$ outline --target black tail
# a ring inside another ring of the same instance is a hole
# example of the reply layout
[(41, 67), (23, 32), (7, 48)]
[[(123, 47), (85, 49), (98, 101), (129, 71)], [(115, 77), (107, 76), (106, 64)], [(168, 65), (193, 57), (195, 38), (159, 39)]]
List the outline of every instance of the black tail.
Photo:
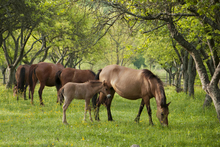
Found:
[(101, 68), (96, 75), (95, 78), (95, 80), (99, 80), (99, 76), (102, 70)]
[[(93, 108), (96, 109), (96, 105), (97, 97), (97, 93), (93, 96), (92, 100)], [(101, 68), (97, 74), (96, 73), (95, 80), (99, 80), (99, 76), (102, 70)]]
[(25, 78), (25, 69), (23, 66), (20, 71), (19, 81), (18, 79), (17, 83), (18, 81), (17, 85), (17, 89), (21, 92), (24, 92)]
[(55, 78), (55, 85), (58, 92), (61, 87), (62, 87), (60, 79), (60, 74), (63, 72), (60, 70), (56, 73)]

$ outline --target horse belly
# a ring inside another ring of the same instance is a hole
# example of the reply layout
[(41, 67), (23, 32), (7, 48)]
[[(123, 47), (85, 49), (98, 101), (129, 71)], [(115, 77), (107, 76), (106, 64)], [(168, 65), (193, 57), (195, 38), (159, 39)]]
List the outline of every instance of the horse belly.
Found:
[(116, 93), (118, 93), (121, 97), (129, 99), (133, 99), (135, 100), (141, 98), (141, 90), (140, 86), (135, 84), (134, 85), (130, 84), (132, 85), (127, 85), (119, 84), (121, 85), (117, 84), (114, 84), (113, 87)]

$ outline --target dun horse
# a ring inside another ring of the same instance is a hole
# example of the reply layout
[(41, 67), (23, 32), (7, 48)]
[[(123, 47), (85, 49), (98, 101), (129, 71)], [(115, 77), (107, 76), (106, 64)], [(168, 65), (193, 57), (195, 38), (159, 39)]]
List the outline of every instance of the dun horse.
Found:
[(85, 83), (77, 83), (69, 82), (62, 87), (59, 91), (59, 93), (58, 95), (61, 102), (64, 100), (65, 100), (63, 107), (63, 123), (68, 124), (66, 120), (66, 111), (69, 105), (73, 99), (85, 99), (85, 105), (84, 122), (86, 119), (86, 113), (88, 109), (89, 111), (90, 120), (92, 121), (91, 113), (90, 100), (95, 93), (101, 92), (106, 96), (109, 98), (111, 97), (110, 92), (110, 90), (103, 80), (103, 82), (95, 81), (94, 79), (92, 82), (92, 80)]
[(44, 105), (42, 99), (42, 92), (45, 86), (49, 86), (50, 87), (55, 86), (55, 76), (58, 71), (63, 69), (64, 67), (63, 65), (59, 63), (56, 64), (50, 63), (41, 62), (37, 64), (33, 64), (30, 68), (29, 74), (29, 78), (31, 94), (31, 101), (33, 105), (33, 96), (35, 87), (38, 80), (39, 80), (40, 84), (40, 87), (38, 93), (39, 93), (40, 103), (42, 105)]
[[(16, 74), (15, 72), (16, 83), (17, 81), (16, 85), (13, 90), (15, 96), (16, 94), (17, 96), (17, 100), (19, 100), (19, 94), (22, 93), (23, 93), (23, 96), (26, 101), (26, 91), (27, 87), (29, 84), (29, 71), (30, 65), (24, 64), (26, 65), (20, 65), (17, 69)], [(29, 100), (30, 98), (30, 90), (29, 92)]]
[(108, 119), (110, 122), (112, 119), (112, 117), (110, 109), (111, 103), (112, 100), (115, 92), (119, 94), (121, 97), (126, 98), (130, 100), (135, 100), (141, 98), (142, 98), (142, 101), (140, 107), (139, 112), (135, 120), (139, 121), (140, 115), (144, 106), (144, 104), (146, 105), (149, 117), (149, 122), (152, 126), (153, 125), (152, 116), (151, 117), (150, 98), (155, 97), (157, 105), (157, 116), (159, 120), (162, 125), (168, 125), (168, 116), (169, 112), (168, 107), (170, 103), (166, 104), (166, 98), (164, 88), (161, 80), (150, 71), (146, 69), (142, 70), (137, 70), (120, 66), (116, 65), (109, 65), (99, 71), (96, 78), (100, 80), (101, 81), (106, 81), (107, 85), (112, 88), (111, 89), (111, 99), (106, 99), (106, 97), (101, 93), (98, 100), (97, 101), (96, 105), (97, 107), (95, 116), (96, 120), (99, 120), (99, 108), (101, 104), (101, 103), (105, 103), (107, 107)]
[[(89, 70), (82, 70), (71, 68), (66, 68), (61, 71), (59, 71), (56, 73), (55, 82), (56, 82), (56, 86), (57, 90), (58, 90), (67, 83), (70, 82), (78, 83), (82, 83), (86, 82), (90, 80), (94, 80), (95, 78), (95, 73), (93, 71)], [(58, 100), (57, 101), (58, 103)]]

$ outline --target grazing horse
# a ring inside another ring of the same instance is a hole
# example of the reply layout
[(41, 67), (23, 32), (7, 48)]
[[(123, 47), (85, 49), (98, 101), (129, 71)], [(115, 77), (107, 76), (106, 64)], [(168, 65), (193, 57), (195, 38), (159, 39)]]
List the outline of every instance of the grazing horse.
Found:
[[(122, 97), (131, 100), (135, 100), (141, 98), (142, 98), (142, 101), (140, 107), (139, 112), (135, 120), (139, 120), (144, 104), (146, 105), (149, 117), (149, 122), (152, 126), (153, 125), (152, 116), (151, 118), (150, 98), (155, 97), (157, 105), (157, 116), (162, 126), (163, 125), (168, 125), (168, 116), (169, 112), (168, 107), (170, 103), (166, 104), (166, 98), (164, 88), (161, 80), (150, 71), (146, 69), (142, 70), (137, 70), (116, 65), (109, 65), (100, 70), (95, 79), (99, 79), (101, 81), (106, 81), (107, 85), (112, 88), (111, 89), (111, 96), (113, 96), (109, 99), (106, 99), (106, 98), (101, 92), (96, 102), (96, 112), (95, 116), (96, 120), (99, 120), (99, 108), (102, 103), (105, 103), (107, 108), (108, 118), (109, 121), (113, 120), (112, 117), (110, 109), (111, 103), (115, 92), (119, 94)], [(95, 101), (94, 99), (93, 102)]]
[[(26, 99), (26, 91), (27, 87), (29, 84), (29, 71), (30, 65), (24, 64), (26, 65), (21, 65), (18, 67), (16, 72), (15, 75), (16, 80), (17, 84), (18, 85), (14, 86), (13, 93), (14, 91), (14, 95), (17, 95), (17, 100), (19, 100), (19, 93), (23, 93), (24, 99), (25, 101)], [(29, 100), (30, 98), (30, 90), (29, 92)]]
[(63, 120), (62, 120), (64, 124), (68, 124), (66, 120), (66, 111), (69, 105), (73, 99), (85, 99), (85, 106), (84, 121), (86, 121), (86, 114), (88, 109), (89, 111), (90, 120), (93, 121), (91, 115), (91, 108), (89, 104), (90, 104), (90, 100), (95, 93), (101, 92), (106, 96), (109, 98), (111, 97), (109, 87), (105, 84), (104, 80), (103, 82), (99, 82), (98, 80), (91, 80), (85, 83), (77, 83), (69, 82), (64, 85), (59, 91), (58, 95), (61, 102), (64, 100), (65, 100), (63, 107)]
[(49, 86), (50, 87), (55, 86), (55, 76), (58, 71), (63, 69), (64, 67), (63, 65), (59, 63), (55, 64), (51, 63), (39, 62), (41, 63), (31, 65), (29, 73), (29, 79), (31, 95), (31, 102), (33, 105), (33, 96), (35, 87), (38, 80), (39, 80), (40, 84), (40, 87), (38, 93), (39, 93), (40, 103), (42, 105), (44, 105), (42, 99), (42, 92), (45, 86)]
[[(90, 80), (94, 80), (95, 78), (95, 73), (93, 71), (89, 70), (82, 70), (71, 68), (66, 68), (62, 70), (57, 72), (55, 77), (55, 81), (57, 90), (58, 90), (67, 83), (70, 82), (78, 83), (82, 83), (86, 82)], [(59, 101), (57, 98), (57, 102)], [(60, 103), (61, 105), (61, 102)]]

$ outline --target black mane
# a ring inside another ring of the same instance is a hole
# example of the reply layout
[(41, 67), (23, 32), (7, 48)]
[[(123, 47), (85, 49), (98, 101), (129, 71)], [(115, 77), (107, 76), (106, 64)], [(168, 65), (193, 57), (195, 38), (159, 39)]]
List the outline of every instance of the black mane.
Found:
[(145, 69), (143, 69), (143, 75), (144, 75), (146, 79), (156, 79), (159, 85), (161, 96), (161, 105), (162, 107), (166, 107), (167, 106), (166, 103), (166, 98), (164, 88), (163, 83), (159, 77), (154, 74), (149, 70)]

